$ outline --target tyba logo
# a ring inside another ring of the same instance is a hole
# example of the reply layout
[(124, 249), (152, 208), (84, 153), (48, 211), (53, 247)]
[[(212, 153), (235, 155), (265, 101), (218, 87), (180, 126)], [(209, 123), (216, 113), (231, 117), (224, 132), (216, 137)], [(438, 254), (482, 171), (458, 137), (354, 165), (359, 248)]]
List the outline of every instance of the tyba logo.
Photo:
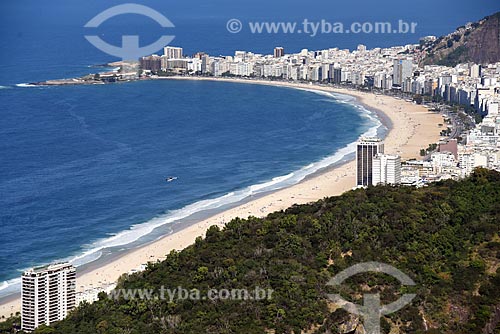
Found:
[[(328, 298), (350, 313), (362, 316), (365, 332), (368, 334), (380, 334), (380, 320), (381, 316), (390, 314), (399, 310), (411, 302), (416, 295), (414, 294), (405, 294), (398, 300), (387, 305), (381, 305), (380, 300), (380, 294), (364, 294), (364, 298), (363, 305), (357, 305), (344, 299), (338, 294), (329, 294)], [(370, 272), (384, 273), (392, 276), (397, 279), (404, 285), (411, 286), (415, 285), (414, 281), (404, 273), (389, 265), (376, 262), (368, 262), (355, 265), (348, 268), (338, 274), (327, 283), (327, 285), (334, 286), (339, 286), (347, 279), (358, 274)]]
[[(84, 37), (93, 45), (100, 50), (110, 55), (118, 57), (124, 60), (136, 60), (139, 58), (153, 53), (170, 43), (176, 36), (164, 35), (152, 44), (142, 47), (139, 46), (139, 36), (135, 35), (126, 35), (122, 36), (122, 43), (121, 47), (108, 44), (99, 37), (94, 35), (89, 36), (87, 35)], [(112, 7), (102, 12), (89, 21), (84, 27), (87, 28), (96, 28), (109, 19), (122, 14), (136, 14), (148, 17), (157, 22), (162, 28), (175, 28), (174, 24), (162, 14), (155, 10), (149, 7), (137, 4), (124, 4)]]

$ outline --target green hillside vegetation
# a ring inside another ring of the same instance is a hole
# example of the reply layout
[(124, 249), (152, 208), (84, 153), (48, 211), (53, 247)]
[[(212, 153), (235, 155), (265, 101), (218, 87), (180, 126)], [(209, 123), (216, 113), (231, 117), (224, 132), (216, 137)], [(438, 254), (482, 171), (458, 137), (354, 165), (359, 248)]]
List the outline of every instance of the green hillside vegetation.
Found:
[[(383, 304), (397, 300), (402, 293), (417, 293), (412, 303), (396, 313), (383, 317), (381, 322), (384, 333), (405, 333), (500, 333), (500, 237), (500, 173), (478, 169), (473, 176), (460, 182), (448, 181), (421, 188), (381, 186), (352, 191), (338, 197), (329, 198), (307, 205), (295, 206), (283, 212), (274, 213), (265, 218), (234, 219), (222, 230), (216, 227), (210, 228), (205, 239), (198, 239), (195, 244), (180, 252), (171, 252), (165, 261), (149, 265), (145, 272), (122, 277), (119, 288), (171, 288), (181, 287), (200, 289), (202, 295), (210, 288), (243, 288), (251, 290), (257, 287), (274, 290), (271, 300), (219, 301), (112, 300), (103, 294), (98, 302), (81, 306), (66, 319), (53, 327), (40, 329), (36, 333), (128, 333), (133, 334), (166, 333), (334, 333), (363, 332), (361, 319), (348, 313), (329, 301), (327, 293), (341, 293), (345, 299), (361, 304), (365, 292), (380, 292)], [(363, 274), (350, 278), (339, 288), (326, 286), (331, 277), (352, 265), (367, 261), (376, 261), (390, 264), (410, 276), (417, 283), (415, 287), (405, 287), (386, 274)]]

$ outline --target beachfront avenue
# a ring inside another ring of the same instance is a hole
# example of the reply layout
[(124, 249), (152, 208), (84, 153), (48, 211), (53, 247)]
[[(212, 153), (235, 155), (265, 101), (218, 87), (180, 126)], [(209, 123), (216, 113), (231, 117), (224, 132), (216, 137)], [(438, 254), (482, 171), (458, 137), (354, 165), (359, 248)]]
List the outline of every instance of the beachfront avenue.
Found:
[(202, 290), (195, 288), (187, 289), (183, 287), (169, 288), (162, 286), (158, 289), (116, 289), (111, 291), (107, 296), (110, 300), (163, 300), (171, 302), (187, 300), (198, 301), (203, 301), (207, 300), (212, 301), (218, 300), (223, 301), (254, 301), (271, 300), (274, 290), (267, 288), (256, 287), (252, 289), (214, 289)]

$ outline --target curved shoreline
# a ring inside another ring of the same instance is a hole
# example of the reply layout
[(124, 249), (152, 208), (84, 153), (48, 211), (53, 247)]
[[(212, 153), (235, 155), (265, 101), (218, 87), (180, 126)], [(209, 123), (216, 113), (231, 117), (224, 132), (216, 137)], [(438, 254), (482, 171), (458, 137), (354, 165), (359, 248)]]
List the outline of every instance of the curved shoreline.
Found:
[[(188, 226), (195, 222), (207, 219), (214, 215), (274, 192), (294, 185), (351, 160), (355, 150), (354, 146), (355, 140), (323, 157), (288, 173), (276, 176), (269, 180), (263, 181), (226, 193), (217, 197), (198, 201), (138, 224), (118, 232), (109, 237), (105, 237), (92, 242), (88, 248), (81, 250), (78, 254), (67, 257), (57, 261), (68, 261), (78, 267), (78, 272), (83, 274), (91, 268), (98, 268), (117, 259), (132, 250), (146, 246), (156, 240)], [(388, 130), (371, 111), (349, 95), (325, 93), (314, 88), (278, 87), (282, 89), (292, 89), (296, 91), (302, 91), (330, 99), (337, 104), (347, 104), (352, 107), (352, 111), (367, 118), (374, 119), (373, 124), (358, 136), (374, 136), (385, 137), (385, 130)], [(0, 304), (19, 292), (21, 281), (20, 277), (15, 277), (4, 282), (6, 286), (0, 286)], [(129, 240), (125, 242), (120, 241), (124, 237)], [(124, 249), (116, 250), (119, 246)], [(129, 238), (133, 235), (133, 239)]]
[[(195, 221), (187, 226), (177, 226), (173, 233), (153, 242), (126, 252), (104, 263), (90, 265), (79, 273), (77, 287), (97, 286), (114, 281), (122, 274), (137, 268), (144, 263), (161, 259), (172, 250), (180, 250), (192, 244), (197, 236), (203, 236), (208, 227), (215, 225), (222, 226), (234, 217), (264, 216), (272, 212), (285, 209), (295, 204), (302, 204), (321, 199), (325, 197), (338, 195), (354, 187), (355, 173), (353, 158), (351, 160), (333, 167), (327, 167), (309, 175), (298, 183), (266, 194), (247, 199), (233, 207), (215, 214), (208, 218)], [(235, 83), (257, 84), (338, 93), (355, 97), (358, 101), (356, 103), (377, 114), (389, 129), (386, 139), (386, 152), (391, 153), (398, 153), (404, 158), (417, 158), (420, 148), (438, 140), (440, 130), (437, 125), (441, 120), (441, 116), (429, 112), (423, 107), (389, 97), (353, 91), (334, 89), (322, 86), (259, 80), (178, 77), (158, 78), (158, 79), (181, 80), (198, 80), (225, 81)], [(13, 295), (0, 300), (0, 315), (7, 315), (20, 309), (19, 296)], [(406, 110), (402, 110), (401, 106), (404, 106)]]

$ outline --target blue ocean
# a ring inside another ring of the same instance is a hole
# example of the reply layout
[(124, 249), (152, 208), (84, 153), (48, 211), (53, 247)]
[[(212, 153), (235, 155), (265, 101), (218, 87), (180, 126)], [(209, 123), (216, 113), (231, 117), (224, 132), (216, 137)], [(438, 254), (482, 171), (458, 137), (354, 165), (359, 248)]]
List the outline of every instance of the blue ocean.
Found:
[[(191, 215), (224, 208), (254, 196), (299, 182), (308, 175), (340, 161), (352, 152), (352, 144), (361, 135), (378, 127), (380, 123), (368, 112), (348, 98), (312, 91), (222, 82), (167, 81), (149, 81), (93, 86), (47, 87), (24, 87), (23, 83), (82, 75), (103, 70), (93, 66), (117, 60), (97, 50), (84, 39), (86, 22), (101, 11), (120, 2), (60, 0), (45, 1), (22, 0), (1, 2), (0, 107), (0, 297), (18, 290), (17, 279), (23, 269), (63, 259), (81, 265), (97, 259), (103, 255), (138, 245), (168, 233)], [(183, 46), (187, 54), (203, 51), (213, 54), (231, 54), (240, 49), (269, 53), (275, 45), (284, 45), (288, 50), (297, 51), (303, 48), (353, 47), (363, 42), (370, 47), (415, 43), (419, 36), (367, 36), (317, 37), (276, 35), (272, 36), (232, 35), (225, 30), (225, 21), (235, 15), (258, 18), (260, 0), (249, 10), (235, 10), (228, 1), (201, 2), (195, 9), (172, 1), (142, 2), (166, 14), (176, 25), (174, 45)], [(132, 15), (126, 20), (116, 19), (100, 28), (98, 34), (116, 45), (123, 34), (140, 33), (144, 44), (153, 42), (161, 32), (156, 25)], [(432, 29), (446, 33), (454, 26), (425, 18), (431, 24), (421, 31), (422, 36)], [(178, 178), (172, 182), (164, 181), (170, 175)], [(289, 17), (300, 15), (300, 10), (295, 10)]]

